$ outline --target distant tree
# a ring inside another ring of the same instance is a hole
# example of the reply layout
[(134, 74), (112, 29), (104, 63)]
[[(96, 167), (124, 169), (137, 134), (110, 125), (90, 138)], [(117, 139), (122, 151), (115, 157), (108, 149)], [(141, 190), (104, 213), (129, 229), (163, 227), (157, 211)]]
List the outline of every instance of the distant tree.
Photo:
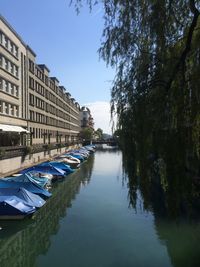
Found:
[(98, 139), (102, 139), (103, 134), (103, 130), (100, 128), (98, 128), (95, 132), (95, 133), (98, 138)]
[(84, 140), (91, 141), (93, 136), (93, 129), (92, 129), (88, 127), (86, 128), (85, 128), (81, 130), (79, 135), (82, 140)]

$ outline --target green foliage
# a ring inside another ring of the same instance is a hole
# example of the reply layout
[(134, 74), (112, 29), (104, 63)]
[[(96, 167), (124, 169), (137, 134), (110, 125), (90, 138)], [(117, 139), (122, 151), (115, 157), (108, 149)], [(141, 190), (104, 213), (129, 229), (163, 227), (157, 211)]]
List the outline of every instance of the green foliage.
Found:
[(0, 149), (0, 158), (2, 158), (5, 154), (5, 149), (1, 148)]
[(47, 144), (43, 144), (43, 148), (46, 150), (51, 150), (55, 148), (54, 145), (55, 144), (49, 144), (45, 143)]
[(200, 41), (200, 24), (199, 19), (200, 1), (188, 0), (181, 1), (161, 0), (146, 0), (142, 1), (132, 0), (123, 1), (119, 0), (88, 1), (73, 0), (78, 10), (84, 1), (91, 7), (97, 3), (102, 6), (104, 13), (104, 27), (101, 46), (99, 50), (100, 56), (109, 64), (116, 67), (117, 71), (111, 94), (111, 112), (117, 114), (120, 133), (120, 142), (126, 151), (133, 150), (138, 160), (138, 169), (145, 177), (148, 155), (153, 153), (156, 157), (160, 157), (174, 165), (170, 158), (170, 148), (173, 144), (179, 152), (174, 151), (179, 163), (187, 161), (188, 155), (196, 157), (200, 160), (199, 152), (200, 142), (199, 138), (200, 134), (199, 120), (200, 114)]
[[(166, 215), (172, 218), (186, 214), (189, 218), (197, 208), (199, 199), (200, 155), (200, 34), (200, 0), (183, 0), (179, 1), (169, 0), (71, 0), (78, 12), (82, 3), (88, 4), (91, 10), (97, 3), (103, 11), (104, 26), (99, 54), (107, 63), (116, 68), (116, 74), (111, 93), (111, 113), (118, 115), (117, 130), (114, 135), (118, 138), (123, 154), (124, 175), (128, 173), (128, 180), (130, 204), (135, 207), (139, 188), (142, 197), (144, 209), (150, 210), (154, 209), (161, 216)], [(158, 207), (161, 201), (165, 209), (161, 211)]]
[(55, 145), (53, 144), (48, 144), (47, 149), (50, 150), (54, 149), (55, 147)]
[(85, 128), (81, 130), (79, 135), (82, 140), (84, 140), (91, 141), (93, 136), (93, 129), (92, 129), (88, 127)]
[(101, 140), (103, 135), (103, 130), (100, 128), (98, 128), (95, 132), (94, 134), (99, 137), (97, 138)]
[(26, 146), (25, 149), (25, 154), (29, 154), (33, 153), (33, 147), (31, 146)]

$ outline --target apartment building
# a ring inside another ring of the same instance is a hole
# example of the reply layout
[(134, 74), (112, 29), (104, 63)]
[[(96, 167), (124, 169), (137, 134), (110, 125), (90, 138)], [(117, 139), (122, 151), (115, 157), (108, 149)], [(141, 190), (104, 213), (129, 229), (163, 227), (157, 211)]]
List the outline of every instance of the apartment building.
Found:
[(92, 116), (91, 113), (90, 109), (87, 107), (83, 106), (80, 111), (81, 123), (81, 128), (88, 128), (86, 127), (93, 129), (94, 129), (94, 121)]
[(2, 16), (0, 16), (0, 146), (16, 144), (31, 145), (44, 144), (63, 143), (76, 142), (80, 128), (80, 106), (66, 89), (59, 84), (59, 80), (55, 77), (50, 77), (50, 71), (45, 64), (37, 64), (36, 59), (36, 55), (32, 49), (24, 43), (22, 39)]

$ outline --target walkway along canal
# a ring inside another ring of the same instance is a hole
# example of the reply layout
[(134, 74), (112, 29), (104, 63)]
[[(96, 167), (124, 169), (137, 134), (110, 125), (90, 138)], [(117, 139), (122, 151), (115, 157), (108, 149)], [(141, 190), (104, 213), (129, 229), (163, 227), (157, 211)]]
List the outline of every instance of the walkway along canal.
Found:
[[(122, 171), (122, 156), (120, 151), (111, 148), (99, 151), (93, 155), (74, 173), (67, 176), (66, 180), (54, 184), (52, 191), (53, 195), (47, 202), (45, 206), (38, 211), (32, 219), (16, 222), (0, 221), (0, 267), (42, 267), (46, 266), (51, 267), (149, 267), (194, 267), (199, 266), (200, 260), (200, 226), (198, 221), (180, 220), (172, 220), (161, 217), (152, 209), (143, 209), (148, 203), (144, 203), (140, 190), (136, 191), (136, 203), (134, 208), (130, 205), (131, 193), (128, 182)], [(163, 204), (158, 202), (158, 206)]]

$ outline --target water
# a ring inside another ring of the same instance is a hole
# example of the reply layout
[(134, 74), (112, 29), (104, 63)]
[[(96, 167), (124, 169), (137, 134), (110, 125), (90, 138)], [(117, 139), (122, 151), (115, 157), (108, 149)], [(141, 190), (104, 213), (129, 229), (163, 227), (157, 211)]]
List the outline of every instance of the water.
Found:
[(130, 203), (128, 182), (122, 178), (122, 154), (118, 151), (112, 149), (104, 151), (99, 151), (80, 167), (81, 169), (68, 176), (66, 180), (55, 185), (53, 189), (53, 196), (42, 209), (37, 212), (33, 219), (17, 222), (0, 222), (0, 267), (39, 267), (50, 266), (69, 267), (144, 267), (168, 267), (172, 266), (191, 267), (200, 266), (200, 226), (198, 222), (168, 220), (159, 216), (153, 211), (144, 209), (142, 194), (137, 190), (136, 205), (133, 209)]

